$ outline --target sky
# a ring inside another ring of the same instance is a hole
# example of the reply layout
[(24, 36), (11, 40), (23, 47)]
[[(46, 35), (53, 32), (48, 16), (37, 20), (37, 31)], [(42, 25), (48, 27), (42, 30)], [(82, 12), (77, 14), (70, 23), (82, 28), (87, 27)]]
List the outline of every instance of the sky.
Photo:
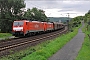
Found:
[[(45, 11), (45, 14), (47, 17), (68, 17), (68, 15), (69, 15), (69, 17), (73, 18), (77, 16), (84, 16), (86, 12), (87, 14), (88, 10), (90, 10), (90, 0), (85, 0), (85, 1), (84, 0), (25, 0), (25, 3), (26, 3), (26, 9), (30, 8), (31, 10), (33, 7), (36, 7), (37, 8)], [(69, 13), (69, 14), (68, 14)]]

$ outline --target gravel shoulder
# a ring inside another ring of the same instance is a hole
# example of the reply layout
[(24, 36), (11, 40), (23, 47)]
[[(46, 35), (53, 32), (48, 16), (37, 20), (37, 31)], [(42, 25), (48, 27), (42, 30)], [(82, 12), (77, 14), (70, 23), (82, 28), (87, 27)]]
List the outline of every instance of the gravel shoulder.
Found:
[(78, 54), (79, 51), (82, 46), (82, 44), (84, 40), (85, 35), (84, 34), (81, 29), (84, 25), (83, 23), (83, 25), (80, 29), (79, 27), (78, 34), (71, 40), (61, 49), (48, 59), (49, 60), (74, 60)]

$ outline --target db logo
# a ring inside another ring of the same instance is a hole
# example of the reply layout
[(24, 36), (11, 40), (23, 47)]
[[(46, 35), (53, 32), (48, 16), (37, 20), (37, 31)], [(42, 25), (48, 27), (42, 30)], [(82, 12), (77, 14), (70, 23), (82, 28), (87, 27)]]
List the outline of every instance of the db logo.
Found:
[(40, 26), (37, 24), (36, 23), (35, 28), (38, 28)]
[(52, 25), (48, 26), (51, 27), (51, 26)]

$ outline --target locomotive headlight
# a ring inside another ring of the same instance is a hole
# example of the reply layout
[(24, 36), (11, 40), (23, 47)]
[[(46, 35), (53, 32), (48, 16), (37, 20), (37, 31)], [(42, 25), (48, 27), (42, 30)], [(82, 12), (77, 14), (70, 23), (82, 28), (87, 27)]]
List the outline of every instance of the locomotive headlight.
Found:
[(23, 31), (23, 27), (14, 27), (13, 30), (16, 31)]

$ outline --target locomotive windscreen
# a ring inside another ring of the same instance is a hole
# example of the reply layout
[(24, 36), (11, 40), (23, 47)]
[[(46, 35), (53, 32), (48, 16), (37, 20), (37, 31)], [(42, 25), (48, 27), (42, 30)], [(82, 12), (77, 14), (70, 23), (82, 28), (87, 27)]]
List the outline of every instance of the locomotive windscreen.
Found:
[(13, 25), (16, 26), (22, 26), (24, 22), (22, 21), (15, 21)]

